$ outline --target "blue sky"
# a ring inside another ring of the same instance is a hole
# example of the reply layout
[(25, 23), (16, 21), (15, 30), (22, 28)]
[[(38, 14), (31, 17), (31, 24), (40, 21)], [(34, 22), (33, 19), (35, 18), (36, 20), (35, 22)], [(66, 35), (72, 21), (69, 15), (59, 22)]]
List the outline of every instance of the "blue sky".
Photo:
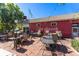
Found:
[(79, 12), (79, 3), (67, 3), (64, 5), (60, 5), (56, 3), (19, 3), (17, 4), (24, 13), (24, 15), (28, 17), (29, 18), (31, 18), (30, 15), (29, 11), (27, 10), (30, 9), (33, 16), (32, 18), (40, 18), (44, 17), (53, 16), (59, 15), (72, 13)]

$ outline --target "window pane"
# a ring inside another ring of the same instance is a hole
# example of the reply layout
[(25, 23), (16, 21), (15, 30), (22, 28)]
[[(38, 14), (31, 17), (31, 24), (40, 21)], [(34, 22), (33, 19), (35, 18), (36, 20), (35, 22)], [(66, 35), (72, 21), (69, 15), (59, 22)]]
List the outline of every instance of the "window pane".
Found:
[(57, 27), (57, 23), (56, 22), (52, 22), (51, 25), (53, 27)]
[(77, 32), (77, 28), (73, 28), (73, 32)]

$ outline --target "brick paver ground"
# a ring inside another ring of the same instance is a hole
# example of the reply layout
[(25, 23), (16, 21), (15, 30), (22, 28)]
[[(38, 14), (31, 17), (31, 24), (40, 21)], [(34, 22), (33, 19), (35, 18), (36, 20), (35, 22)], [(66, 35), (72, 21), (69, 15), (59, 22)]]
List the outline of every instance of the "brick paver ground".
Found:
[[(0, 41), (0, 48), (7, 50), (17, 55), (17, 56), (52, 56), (52, 55), (63, 56), (64, 55), (64, 52), (66, 56), (78, 56), (77, 52), (75, 52), (75, 50), (71, 47), (71, 44), (70, 41), (71, 41), (71, 39), (61, 40), (62, 44), (64, 44), (64, 47), (67, 47), (64, 50), (62, 50), (63, 49), (61, 44), (60, 41), (58, 41), (58, 44), (60, 44), (60, 47), (58, 46), (58, 48), (56, 49), (56, 51), (50, 51), (50, 49), (49, 50), (48, 49), (46, 49), (45, 45), (40, 41), (40, 38), (34, 38), (30, 40), (29, 38), (28, 40), (25, 42), (26, 44), (23, 45), (22, 49), (17, 51), (13, 49), (13, 41), (4, 42)], [(61, 48), (61, 49), (60, 48)], [(66, 51), (67, 50), (67, 51)]]

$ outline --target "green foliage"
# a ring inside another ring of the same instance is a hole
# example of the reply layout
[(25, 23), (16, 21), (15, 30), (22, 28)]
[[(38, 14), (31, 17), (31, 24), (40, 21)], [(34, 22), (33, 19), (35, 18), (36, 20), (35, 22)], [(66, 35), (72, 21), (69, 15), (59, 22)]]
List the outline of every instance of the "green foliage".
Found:
[(79, 40), (74, 39), (74, 40), (71, 41), (72, 47), (78, 51), (79, 53)]
[(2, 32), (6, 29), (5, 28), (4, 24), (0, 21), (0, 32)]
[(2, 26), (4, 25), (1, 23), (1, 20), (0, 22), (0, 32), (2, 32), (3, 28)]
[(18, 23), (16, 27), (20, 29), (23, 29), (23, 27), (21, 23)]
[(16, 26), (15, 22), (13, 21), (18, 20), (20, 22), (22, 22), (24, 14), (23, 13), (17, 5), (12, 3), (7, 3), (7, 5), (3, 4), (5, 3), (0, 3), (0, 19), (1, 23), (0, 24), (4, 24), (2, 25), (0, 25), (0, 26), (3, 30), (3, 28), (6, 30), (10, 30), (16, 28), (15, 26)]

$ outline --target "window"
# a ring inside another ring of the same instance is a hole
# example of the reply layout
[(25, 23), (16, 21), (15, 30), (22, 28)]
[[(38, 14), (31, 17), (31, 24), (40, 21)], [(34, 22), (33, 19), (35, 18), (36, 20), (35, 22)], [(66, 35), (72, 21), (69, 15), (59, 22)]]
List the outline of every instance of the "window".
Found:
[(72, 24), (72, 27), (77, 27), (79, 25), (77, 24)]
[(72, 24), (72, 27), (79, 27), (79, 24)]
[(40, 26), (40, 24), (36, 24), (36, 26)]
[(78, 29), (77, 28), (73, 28), (73, 32), (77, 32)]
[(53, 22), (52, 21), (51, 26), (56, 27), (57, 25), (57, 23), (56, 22)]

